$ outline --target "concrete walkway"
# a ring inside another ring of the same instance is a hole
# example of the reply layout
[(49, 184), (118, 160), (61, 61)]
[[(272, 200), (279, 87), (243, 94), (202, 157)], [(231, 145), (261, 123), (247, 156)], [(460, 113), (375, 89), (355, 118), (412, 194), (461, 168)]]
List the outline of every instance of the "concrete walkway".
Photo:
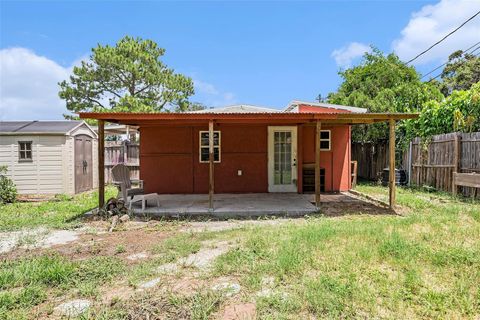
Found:
[[(208, 195), (202, 194), (172, 195), (159, 195), (160, 201), (160, 207), (154, 207), (154, 203), (148, 203), (144, 213), (153, 216), (178, 216), (209, 215), (221, 217), (247, 217), (269, 215), (300, 216), (313, 213), (317, 211), (315, 206), (310, 202), (310, 196), (301, 194), (289, 193), (271, 193), (255, 194), (216, 194), (214, 197), (214, 211), (210, 212), (208, 206)], [(142, 215), (140, 206), (133, 207), (137, 214)]]

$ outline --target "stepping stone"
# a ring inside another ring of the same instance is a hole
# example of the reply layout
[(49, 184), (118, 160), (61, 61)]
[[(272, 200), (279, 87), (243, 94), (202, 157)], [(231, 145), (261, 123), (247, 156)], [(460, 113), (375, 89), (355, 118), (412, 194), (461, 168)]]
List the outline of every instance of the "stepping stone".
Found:
[(287, 300), (289, 296), (290, 295), (286, 292), (274, 291), (273, 290), (268, 288), (265, 288), (256, 293), (257, 297), (262, 298), (270, 298), (276, 296), (283, 300)]
[(139, 285), (139, 288), (142, 289), (149, 289), (154, 287), (160, 283), (160, 278), (156, 278), (147, 282), (145, 282)]
[(217, 291), (223, 291), (226, 297), (230, 297), (235, 295), (239, 293), (241, 289), (241, 286), (237, 283), (223, 282), (212, 286), (212, 290)]
[(262, 288), (264, 288), (273, 287), (275, 284), (275, 278), (273, 277), (269, 276), (267, 277), (263, 277), (261, 280), (261, 284)]
[(272, 296), (273, 295), (273, 291), (271, 289), (267, 288), (266, 288), (264, 289), (263, 289), (255, 294), (259, 297), (264, 298), (268, 298)]
[(56, 307), (55, 310), (62, 315), (68, 317), (77, 317), (88, 310), (90, 308), (91, 302), (87, 300), (83, 300), (79, 299), (78, 300), (74, 300), (67, 302), (64, 303)]
[(163, 265), (162, 265), (157, 268), (157, 271), (161, 273), (175, 273), (178, 271), (179, 267), (176, 263), (168, 263)]
[(144, 252), (140, 252), (142, 253), (138, 253), (127, 256), (126, 259), (133, 261), (140, 260), (140, 259), (144, 259), (148, 258), (148, 254)]
[(215, 259), (229, 250), (228, 244), (219, 243), (219, 246), (222, 245), (222, 247), (212, 248), (205, 248), (201, 249), (196, 253), (190, 255), (185, 258), (180, 259), (178, 263), (187, 266), (192, 266), (201, 269), (205, 269), (209, 268)]

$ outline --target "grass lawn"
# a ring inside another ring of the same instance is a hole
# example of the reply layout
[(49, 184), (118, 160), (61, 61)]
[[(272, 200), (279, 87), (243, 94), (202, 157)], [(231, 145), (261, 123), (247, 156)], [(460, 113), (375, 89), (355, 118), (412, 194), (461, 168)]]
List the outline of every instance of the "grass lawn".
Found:
[[(112, 255), (94, 256), (82, 260), (70, 259), (56, 252), (33, 257), (26, 256), (2, 261), (0, 265), (0, 318), (33, 318), (37, 315), (51, 313), (54, 304), (49, 302), (64, 296), (90, 299), (94, 305), (82, 319), (131, 319), (132, 315), (150, 313), (152, 319), (159, 315), (168, 318), (207, 319), (218, 316), (229, 304), (252, 303), (256, 306), (256, 317), (262, 319), (294, 319), (314, 317), (320, 319), (356, 318), (403, 319), (478, 319), (480, 315), (480, 202), (455, 200), (446, 194), (398, 188), (397, 200), (402, 209), (403, 216), (388, 216), (352, 215), (330, 218), (320, 216), (288, 220), (270, 224), (252, 223), (252, 225), (230, 230), (191, 233), (177, 231), (180, 224), (173, 222), (161, 222), (145, 229), (145, 233), (166, 229), (169, 236), (148, 248), (150, 258), (136, 263), (131, 263), (119, 257), (126, 248), (120, 247)], [(166, 275), (159, 275), (157, 266), (175, 261), (198, 251), (209, 243), (228, 240), (230, 244), (227, 250), (214, 261), (209, 269), (202, 271), (187, 266), (172, 278), (175, 284), (186, 280), (204, 284), (188, 295), (172, 291)], [(140, 283), (158, 276), (162, 280), (157, 288), (141, 292), (134, 292), (131, 298), (120, 298), (106, 304), (101, 295), (102, 290), (120, 282), (132, 290)], [(1, 226), (7, 229), (14, 229), (21, 225), (34, 224), (63, 225), (64, 221), (79, 214), (70, 209), (68, 215), (62, 212), (59, 217), (28, 219), (28, 213), (20, 213), (25, 217)], [(240, 284), (242, 292), (232, 297), (226, 297), (211, 290), (211, 284), (219, 279), (232, 279)], [(358, 190), (383, 199), (389, 194), (386, 188), (367, 184), (358, 186)], [(56, 202), (57, 214), (65, 207)], [(118, 231), (118, 237), (124, 237), (126, 231)]]
[[(43, 226), (55, 228), (66, 228), (78, 225), (82, 214), (98, 206), (98, 192), (94, 191), (79, 194), (72, 197), (63, 195), (59, 195), (53, 200), (42, 202), (17, 202), (13, 204), (0, 204), (0, 231), (8, 231), (39, 226)], [(106, 187), (106, 199), (116, 195), (116, 191), (114, 187)]]

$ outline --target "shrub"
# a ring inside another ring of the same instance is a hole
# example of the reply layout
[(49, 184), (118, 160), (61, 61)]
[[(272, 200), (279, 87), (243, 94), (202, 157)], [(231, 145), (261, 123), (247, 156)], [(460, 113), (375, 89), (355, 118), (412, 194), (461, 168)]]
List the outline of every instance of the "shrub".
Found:
[(11, 179), (6, 176), (7, 168), (7, 166), (0, 166), (0, 203), (11, 203), (15, 201), (16, 200), (17, 190), (15, 185)]

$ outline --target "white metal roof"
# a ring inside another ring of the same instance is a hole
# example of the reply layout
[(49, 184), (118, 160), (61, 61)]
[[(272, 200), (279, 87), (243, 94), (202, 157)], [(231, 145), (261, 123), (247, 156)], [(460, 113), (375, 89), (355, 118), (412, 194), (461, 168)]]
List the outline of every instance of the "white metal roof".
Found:
[(241, 104), (237, 105), (233, 105), (224, 107), (207, 109), (187, 112), (188, 113), (275, 113), (282, 112), (282, 110), (270, 108), (256, 106), (252, 105)]
[(324, 103), (310, 102), (296, 100), (292, 100), (284, 111), (287, 112), (298, 112), (298, 105), (307, 105), (317, 107), (327, 108), (331, 109), (344, 110), (349, 111), (353, 113), (366, 113), (368, 109), (349, 106), (340, 105)]

